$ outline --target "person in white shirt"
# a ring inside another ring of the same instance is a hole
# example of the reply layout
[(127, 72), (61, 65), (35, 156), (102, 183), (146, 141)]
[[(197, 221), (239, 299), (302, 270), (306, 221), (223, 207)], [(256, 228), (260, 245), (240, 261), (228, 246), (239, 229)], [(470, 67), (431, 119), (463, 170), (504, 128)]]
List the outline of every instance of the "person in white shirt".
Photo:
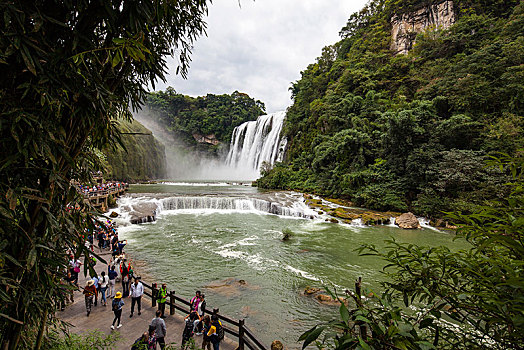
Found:
[(109, 278), (110, 277), (106, 276), (105, 271), (102, 271), (101, 276), (99, 280), (100, 291), (101, 297), (101, 305), (106, 306), (107, 302), (106, 297), (106, 292), (108, 288)]
[(133, 284), (131, 284), (130, 291), (130, 295), (132, 299), (131, 309), (131, 313), (129, 317), (133, 317), (134, 310), (135, 304), (137, 304), (138, 314), (139, 315), (141, 315), (141, 298), (144, 292), (144, 288), (142, 283), (140, 282), (138, 277), (136, 277)]

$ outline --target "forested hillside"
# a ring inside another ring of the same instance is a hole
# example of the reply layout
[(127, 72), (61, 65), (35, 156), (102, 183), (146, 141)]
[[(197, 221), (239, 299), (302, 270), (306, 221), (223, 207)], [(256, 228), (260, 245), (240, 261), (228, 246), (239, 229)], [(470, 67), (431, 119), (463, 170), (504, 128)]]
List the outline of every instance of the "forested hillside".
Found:
[(147, 117), (163, 126), (179, 142), (186, 146), (212, 151), (217, 149), (219, 144), (229, 145), (233, 128), (247, 121), (254, 120), (265, 113), (265, 107), (263, 103), (250, 97), (246, 94), (236, 91), (231, 94), (216, 95), (210, 94), (196, 98), (176, 93), (173, 88), (168, 87), (165, 91), (151, 93), (148, 97), (146, 105), (151, 112)]
[(130, 181), (137, 181), (164, 178), (166, 175), (166, 157), (164, 147), (160, 142), (156, 140), (150, 131), (137, 121), (133, 120), (132, 122), (120, 121), (118, 127), (122, 143), (125, 147), (118, 145), (114, 148), (110, 147), (104, 150), (105, 166), (106, 177), (110, 179), (114, 179)]
[[(524, 4), (518, 0), (448, 1), (425, 1), (371, 0), (363, 10), (352, 15), (340, 33), (341, 39), (337, 44), (324, 48), (321, 56), (302, 73), (301, 78), (291, 86), (293, 103), (287, 112), (285, 132), (289, 141), (286, 162), (264, 172), (257, 185), (266, 188), (292, 189), (352, 200), (356, 205), (381, 210), (411, 210), (424, 215), (435, 215), (446, 210), (466, 210), (486, 199), (505, 196), (507, 175), (484, 165), (488, 156), (501, 152), (513, 155), (524, 145), (522, 134), (524, 110)], [(413, 12), (441, 5), (452, 7), (451, 24), (446, 30), (430, 26), (419, 34), (408, 32), (414, 44), (407, 54), (395, 54), (392, 49), (393, 18), (409, 18)]]

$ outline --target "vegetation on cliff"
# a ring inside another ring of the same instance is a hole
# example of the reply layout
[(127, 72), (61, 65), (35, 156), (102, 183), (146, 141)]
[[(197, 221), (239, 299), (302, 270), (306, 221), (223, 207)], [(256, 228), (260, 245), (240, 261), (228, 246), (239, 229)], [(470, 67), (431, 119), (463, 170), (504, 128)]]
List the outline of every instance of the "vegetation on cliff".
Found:
[(487, 156), (496, 152), (514, 154), (524, 141), (522, 135), (524, 108), (524, 3), (509, 0), (455, 1), (455, 24), (445, 31), (431, 28), (417, 36), (415, 48), (407, 55), (393, 55), (390, 51), (391, 15), (412, 11), (435, 1), (411, 1), (373, 0), (361, 11), (353, 15), (340, 33), (343, 40), (323, 49), (322, 55), (302, 73), (301, 79), (291, 85), (293, 104), (288, 110), (285, 131), (289, 144), (286, 162), (264, 170), (257, 184), (264, 188), (291, 189), (348, 199), (357, 205), (379, 210), (411, 210), (419, 214), (430, 215), (452, 210), (467, 210), (489, 198), (500, 198), (507, 194), (507, 176), (498, 169), (483, 166)]
[(166, 159), (164, 147), (159, 141), (155, 139), (151, 132), (136, 120), (131, 121), (133, 122), (121, 121), (117, 127), (123, 147), (119, 144), (104, 149), (105, 167), (105, 174), (106, 178), (128, 181), (137, 181), (164, 178), (166, 175)]
[(198, 142), (193, 135), (207, 136), (214, 135), (214, 141), (229, 144), (233, 129), (243, 123), (252, 120), (265, 113), (265, 106), (261, 101), (253, 99), (249, 95), (236, 91), (230, 95), (226, 94), (220, 95), (209, 94), (205, 96), (192, 97), (176, 93), (174, 89), (170, 87), (163, 91), (150, 93), (147, 100), (147, 106), (151, 111), (149, 117), (163, 125), (179, 140), (189, 146), (197, 146)]

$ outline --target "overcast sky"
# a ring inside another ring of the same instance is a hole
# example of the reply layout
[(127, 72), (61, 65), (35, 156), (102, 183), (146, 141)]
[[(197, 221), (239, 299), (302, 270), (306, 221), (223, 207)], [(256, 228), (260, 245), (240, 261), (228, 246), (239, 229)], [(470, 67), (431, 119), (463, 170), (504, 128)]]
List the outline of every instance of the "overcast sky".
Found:
[(192, 61), (187, 80), (175, 75), (176, 63), (172, 58), (169, 62), (170, 72), (167, 83), (158, 85), (157, 89), (163, 90), (170, 85), (179, 93), (194, 96), (201, 96), (209, 93), (218, 94), (231, 93), (238, 90), (264, 102), (268, 113), (284, 110), (291, 104), (289, 89), (291, 83), (299, 79), (302, 71), (320, 55), (323, 47), (339, 41), (338, 33), (352, 13), (361, 9), (368, 0), (240, 0), (240, 6), (238, 0), (214, 0), (209, 9), (207, 36), (198, 39), (193, 50)]

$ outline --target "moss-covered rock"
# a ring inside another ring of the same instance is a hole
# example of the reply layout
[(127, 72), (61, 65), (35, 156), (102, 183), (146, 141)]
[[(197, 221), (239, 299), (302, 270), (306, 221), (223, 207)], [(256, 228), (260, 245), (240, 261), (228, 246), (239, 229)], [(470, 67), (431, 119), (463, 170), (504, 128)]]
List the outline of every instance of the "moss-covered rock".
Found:
[(157, 141), (149, 130), (137, 121), (132, 122), (121, 121), (118, 128), (121, 134), (121, 139), (125, 149), (119, 145), (114, 148), (108, 148), (103, 151), (107, 161), (106, 176), (108, 178), (134, 182), (162, 178), (166, 177), (166, 160), (164, 146)]

